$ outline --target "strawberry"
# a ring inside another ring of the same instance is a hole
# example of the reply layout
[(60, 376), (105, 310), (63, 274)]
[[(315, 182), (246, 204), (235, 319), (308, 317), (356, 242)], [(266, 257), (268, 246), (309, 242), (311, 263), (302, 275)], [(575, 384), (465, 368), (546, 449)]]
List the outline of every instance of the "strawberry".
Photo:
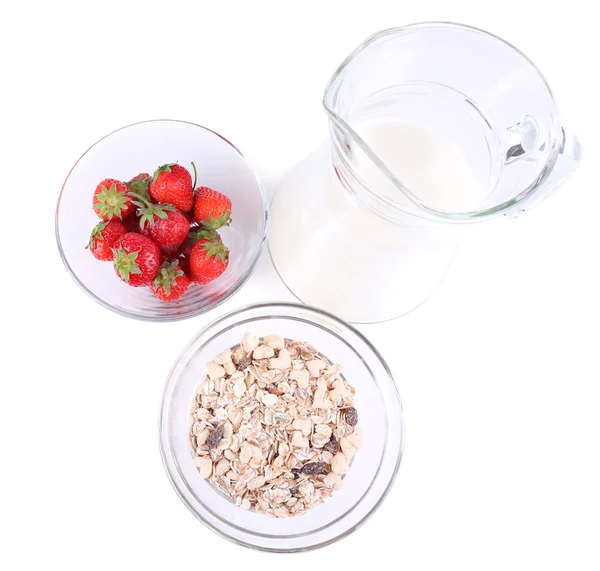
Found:
[(216, 239), (202, 238), (192, 246), (190, 257), (190, 272), (192, 281), (202, 285), (206, 284), (220, 276), (224, 272), (228, 265), (229, 261), (229, 250), (220, 240)]
[(159, 269), (161, 262), (161, 253), (159, 247), (149, 238), (138, 233), (132, 232), (128, 232), (121, 237), (118, 249), (115, 249), (114, 265), (117, 275), (125, 282), (134, 287), (147, 286), (151, 284)]
[(179, 265), (186, 275), (189, 275), (190, 269), (189, 262), (189, 258), (184, 257), (180, 254), (178, 258)]
[(197, 223), (206, 228), (215, 230), (231, 223), (231, 200), (226, 196), (208, 187), (200, 187), (195, 191), (194, 208), (194, 219)]
[(180, 249), (180, 254), (188, 258), (190, 257), (192, 246), (201, 239), (204, 238), (221, 241), (221, 238), (217, 232), (213, 230), (209, 230), (202, 228), (194, 227), (196, 228), (191, 228), (187, 236)]
[(192, 209), (189, 211), (184, 213), (186, 217), (187, 217), (189, 221), (191, 226), (197, 226), (196, 222), (195, 222), (193, 213), (193, 209)]
[(134, 232), (139, 233), (140, 231), (139, 219), (134, 215), (130, 215), (124, 220), (122, 222), (128, 232)]
[(89, 248), (94, 257), (99, 260), (110, 261), (114, 259), (114, 254), (113, 250), (117, 245), (120, 239), (127, 231), (124, 225), (115, 218), (109, 221), (105, 221), (98, 224), (92, 231), (89, 242), (86, 248)]
[(179, 260), (176, 259), (162, 264), (153, 283), (153, 294), (163, 301), (169, 302), (180, 298), (187, 290), (190, 284), (190, 280), (185, 274), (179, 264)]
[(173, 205), (183, 212), (191, 210), (194, 201), (191, 174), (183, 167), (176, 164), (165, 164), (157, 169), (154, 173), (152, 181), (150, 182), (149, 191), (151, 197), (158, 202), (174, 204)]
[(131, 193), (142, 197), (146, 200), (151, 201), (151, 198), (148, 191), (150, 182), (152, 181), (152, 177), (147, 173), (140, 173), (125, 183)]
[(105, 179), (99, 183), (94, 193), (93, 202), (93, 208), (99, 217), (106, 221), (111, 219), (115, 216), (122, 220), (134, 212), (135, 208), (127, 186), (123, 183), (114, 179)]
[(139, 207), (137, 213), (140, 216), (139, 225), (141, 233), (149, 237), (165, 252), (172, 255), (181, 245), (186, 238), (190, 228), (190, 223), (186, 216), (180, 212), (172, 204), (152, 204), (136, 195), (141, 200), (136, 200), (135, 203)]

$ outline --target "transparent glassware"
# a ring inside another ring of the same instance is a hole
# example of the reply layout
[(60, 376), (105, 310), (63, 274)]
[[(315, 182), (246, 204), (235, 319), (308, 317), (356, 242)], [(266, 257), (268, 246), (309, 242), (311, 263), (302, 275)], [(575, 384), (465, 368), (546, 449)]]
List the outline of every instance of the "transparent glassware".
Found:
[[(267, 551), (288, 552), (309, 550), (329, 544), (349, 534), (363, 523), (383, 501), (395, 479), (402, 455), (404, 434), (402, 409), (396, 385), (386, 364), (375, 348), (359, 332), (330, 314), (299, 304), (279, 303), (248, 306), (227, 314), (206, 327), (186, 347), (169, 374), (163, 396), (159, 425), (161, 454), (169, 478), (179, 497), (196, 517), (219, 535), (245, 546)], [(331, 360), (341, 364), (344, 376), (356, 389), (356, 407), (359, 413), (359, 426), (363, 434), (363, 444), (354, 458), (343, 487), (321, 505), (300, 516), (280, 519), (242, 509), (202, 478), (192, 460), (193, 454), (189, 444), (190, 408), (198, 386), (204, 376), (206, 363), (224, 350), (239, 345), (245, 331), (261, 336), (278, 332), (287, 338), (309, 342)]]
[(365, 41), (340, 65), (325, 90), (324, 105), (330, 123), (330, 140), (296, 167), (284, 179), (271, 205), (270, 252), (276, 269), (292, 293), (305, 303), (322, 307), (351, 322), (379, 322), (406, 314), (424, 301), (438, 285), (469, 224), (501, 215), (516, 216), (548, 196), (576, 167), (581, 157), (578, 140), (565, 133), (551, 92), (542, 74), (526, 56), (505, 41), (475, 28), (445, 23), (427, 23), (382, 31)]
[[(105, 307), (125, 316), (152, 321), (174, 321), (201, 314), (219, 305), (236, 292), (251, 275), (265, 244), (268, 206), (265, 194), (254, 172), (241, 153), (231, 142), (208, 128), (188, 122), (172, 120), (155, 120), (133, 124), (113, 132), (96, 143), (78, 160), (65, 180), (56, 209), (56, 236), (61, 256), (69, 273), (88, 295)], [(97, 261), (86, 248), (92, 228), (99, 222), (92, 208), (93, 192), (99, 182), (107, 177), (127, 181), (140, 172), (153, 172), (159, 165), (175, 161), (192, 172), (191, 161), (196, 165), (199, 185), (209, 186), (229, 196), (232, 201), (232, 225), (219, 231), (230, 252), (229, 266), (221, 277), (205, 286), (194, 285), (177, 301), (166, 303), (156, 298), (148, 288), (132, 287), (118, 279), (110, 262)]]

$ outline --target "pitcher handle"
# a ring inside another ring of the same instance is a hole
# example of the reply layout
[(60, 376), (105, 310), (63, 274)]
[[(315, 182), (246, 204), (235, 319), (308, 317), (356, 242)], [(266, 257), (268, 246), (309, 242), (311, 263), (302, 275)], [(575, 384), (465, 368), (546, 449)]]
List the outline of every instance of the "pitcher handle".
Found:
[(544, 200), (554, 192), (576, 169), (581, 160), (581, 146), (578, 138), (572, 134), (568, 133), (561, 126), (561, 135), (562, 139), (560, 144), (559, 155), (551, 173), (542, 184), (539, 190), (535, 192), (531, 199), (522, 204), (520, 209), (512, 213), (506, 215), (510, 217), (516, 217), (530, 209)]

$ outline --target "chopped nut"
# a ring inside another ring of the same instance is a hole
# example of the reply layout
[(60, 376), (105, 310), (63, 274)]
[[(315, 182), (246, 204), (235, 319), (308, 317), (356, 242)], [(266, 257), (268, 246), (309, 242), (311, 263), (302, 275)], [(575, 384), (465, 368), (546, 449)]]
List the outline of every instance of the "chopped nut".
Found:
[(210, 458), (202, 456), (204, 457), (198, 457), (194, 458), (194, 464), (200, 469), (200, 474), (203, 478), (207, 479), (211, 476), (212, 470), (212, 462)]
[(266, 345), (260, 345), (253, 351), (253, 358), (258, 360), (272, 357), (275, 355), (275, 351), (270, 347)]
[(362, 446), (362, 432), (357, 428), (356, 427), (352, 433), (347, 435), (346, 438), (354, 447), (358, 449)]
[(314, 396), (312, 409), (329, 409), (333, 407), (331, 400), (327, 398), (327, 394), (325, 390), (321, 389), (317, 389)]
[(213, 362), (209, 362), (206, 366), (207, 373), (209, 378), (214, 381), (218, 380), (224, 377), (226, 373), (224, 367)]
[(332, 471), (326, 475), (323, 481), (326, 486), (331, 487), (337, 490), (341, 489), (343, 485), (342, 480), (339, 475)]
[(289, 351), (286, 349), (281, 349), (279, 353), (277, 358), (270, 359), (269, 369), (289, 369), (291, 366), (291, 357)]
[(285, 348), (285, 341), (281, 335), (276, 334), (274, 335), (269, 335), (264, 337), (264, 343), (270, 347), (274, 349), (280, 350)]
[(232, 353), (231, 349), (226, 349), (226, 350), (213, 360), (213, 362), (220, 365), (224, 365), (228, 362), (231, 361), (231, 357)]
[(309, 372), (312, 377), (319, 377), (319, 372), (327, 366), (321, 359), (315, 359), (306, 362), (306, 366)]
[(237, 369), (236, 365), (231, 360), (229, 361), (223, 365), (226, 373), (228, 375), (232, 375)]
[(292, 380), (296, 380), (299, 388), (307, 388), (309, 385), (309, 373), (305, 368), (300, 370), (291, 370), (289, 377)]
[(333, 458), (331, 466), (333, 472), (337, 474), (342, 475), (346, 474), (349, 468), (349, 465), (347, 459), (343, 453), (339, 451)]
[(241, 344), (246, 353), (251, 353), (258, 346), (259, 342), (259, 338), (249, 333), (245, 333), (242, 339)]
[(341, 449), (344, 454), (347, 458), (352, 458), (357, 452), (356, 448), (347, 437), (343, 437), (340, 442)]

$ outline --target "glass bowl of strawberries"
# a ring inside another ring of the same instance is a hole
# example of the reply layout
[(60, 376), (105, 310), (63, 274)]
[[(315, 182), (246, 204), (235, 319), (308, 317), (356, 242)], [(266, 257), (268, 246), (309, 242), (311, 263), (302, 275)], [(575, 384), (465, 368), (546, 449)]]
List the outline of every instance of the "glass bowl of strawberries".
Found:
[(200, 125), (177, 120), (155, 120), (133, 124), (113, 132), (96, 143), (79, 159), (65, 180), (56, 210), (56, 233), (59, 250), (66, 268), (81, 288), (100, 304), (124, 316), (153, 321), (173, 321), (195, 316), (214, 308), (235, 293), (251, 275), (265, 244), (268, 206), (266, 196), (254, 172), (238, 149), (222, 136)]

